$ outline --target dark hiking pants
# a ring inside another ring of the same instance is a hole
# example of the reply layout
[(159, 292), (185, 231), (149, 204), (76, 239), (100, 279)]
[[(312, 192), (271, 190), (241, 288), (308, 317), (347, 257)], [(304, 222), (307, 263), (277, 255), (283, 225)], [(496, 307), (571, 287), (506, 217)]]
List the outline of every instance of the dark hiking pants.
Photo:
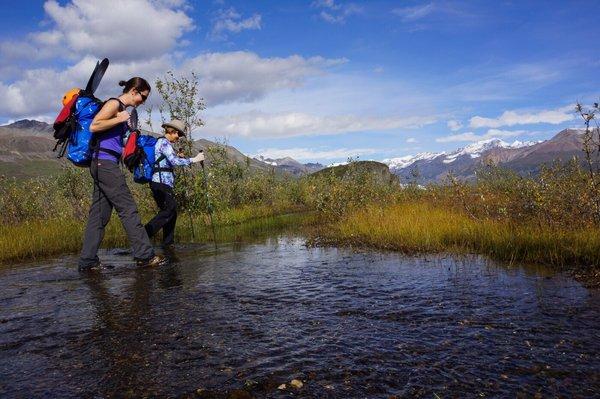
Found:
[(132, 195), (126, 183), (125, 178), (117, 163), (106, 160), (93, 160), (90, 168), (90, 172), (94, 181), (94, 187), (91, 207), (89, 213), (79, 265), (83, 267), (92, 265), (98, 261), (97, 251), (103, 239), (105, 228), (109, 221), (114, 207), (120, 219), (130, 242), (135, 259), (147, 259), (154, 256), (154, 250), (143, 226)]
[(177, 206), (173, 190), (170, 186), (162, 183), (150, 182), (150, 186), (153, 196), (160, 211), (156, 216), (144, 226), (149, 237), (153, 237), (162, 227), (163, 230), (163, 246), (173, 245), (174, 241), (174, 237), (177, 215)]

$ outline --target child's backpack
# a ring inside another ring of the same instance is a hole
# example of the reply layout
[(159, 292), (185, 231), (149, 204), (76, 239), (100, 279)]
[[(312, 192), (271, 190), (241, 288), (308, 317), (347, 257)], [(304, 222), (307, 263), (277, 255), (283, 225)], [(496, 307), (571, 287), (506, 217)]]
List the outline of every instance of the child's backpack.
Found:
[(142, 184), (148, 183), (152, 181), (152, 177), (155, 172), (172, 172), (172, 168), (159, 168), (158, 163), (166, 157), (162, 154), (157, 158), (155, 156), (155, 146), (158, 139), (149, 135), (139, 135), (137, 131), (133, 131), (130, 135), (126, 144), (124, 154), (124, 163), (133, 173), (134, 182)]
[(103, 102), (96, 98), (94, 94), (109, 64), (109, 60), (105, 58), (102, 62), (98, 62), (84, 90), (72, 89), (67, 92), (63, 98), (63, 107), (56, 119), (53, 126), (54, 130), (54, 137), (57, 141), (53, 151), (60, 147), (57, 158), (60, 158), (66, 154), (68, 159), (77, 166), (89, 166), (93, 155), (92, 134), (89, 129), (91, 122), (102, 106)]

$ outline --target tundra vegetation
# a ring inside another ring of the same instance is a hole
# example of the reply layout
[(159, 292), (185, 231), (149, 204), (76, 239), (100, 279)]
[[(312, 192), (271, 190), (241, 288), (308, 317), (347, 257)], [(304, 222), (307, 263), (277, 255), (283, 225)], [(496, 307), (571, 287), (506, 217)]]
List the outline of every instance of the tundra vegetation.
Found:
[[(461, 181), (450, 175), (441, 183), (422, 186), (415, 180), (403, 184), (373, 172), (368, 162), (351, 161), (342, 168), (333, 168), (299, 178), (278, 174), (274, 171), (252, 171), (247, 163), (240, 163), (228, 158), (225, 146), (217, 145), (207, 149), (207, 173), (189, 169), (180, 171), (176, 190), (179, 206), (177, 241), (211, 241), (209, 211), (213, 213), (218, 241), (229, 241), (276, 228), (302, 229), (312, 243), (358, 246), (415, 253), (428, 252), (478, 253), (500, 260), (548, 264), (563, 269), (589, 272), (597, 277), (600, 267), (600, 141), (596, 116), (598, 103), (588, 108), (576, 106), (586, 128), (581, 158), (542, 166), (538, 174), (524, 176), (491, 164), (481, 166), (474, 181)], [(57, 176), (27, 180), (0, 180), (0, 261), (6, 262), (38, 258), (80, 249), (83, 230), (89, 206), (92, 181), (87, 171), (68, 166)], [(158, 85), (162, 95), (173, 100), (160, 110), (198, 127), (203, 124), (196, 111), (179, 115), (177, 109), (195, 108), (199, 111), (205, 106), (201, 100), (193, 104), (177, 104), (185, 99), (173, 94), (189, 88), (190, 81), (180, 82), (171, 77)], [(155, 204), (147, 187), (131, 182), (130, 186), (144, 221), (156, 212)], [(116, 217), (109, 224), (103, 244), (107, 247), (127, 246), (127, 239)], [(183, 146), (186, 151), (191, 151), (191, 142)]]
[[(251, 172), (247, 166), (229, 160), (223, 147), (217, 146), (206, 151), (211, 162), (205, 186), (203, 174), (186, 171), (188, 179), (181, 179), (176, 194), (184, 217), (179, 217), (178, 241), (192, 241), (190, 225), (196, 226), (196, 240), (210, 241), (208, 212), (210, 207), (221, 240), (233, 239), (223, 232), (227, 226), (244, 225), (251, 221), (258, 227), (311, 225), (309, 234), (315, 242), (356, 245), (413, 252), (478, 252), (498, 259), (545, 263), (561, 267), (600, 266), (600, 235), (597, 208), (597, 173), (591, 174), (576, 160), (543, 167), (538, 175), (525, 177), (493, 165), (482, 166), (475, 182), (459, 181), (451, 176), (442, 184), (421, 186), (414, 182), (403, 185), (380, 178), (358, 161), (349, 162), (343, 175), (332, 170), (299, 178), (278, 175), (274, 172)], [(0, 230), (0, 255), (3, 261), (28, 259), (79, 250), (90, 199), (92, 181), (86, 170), (66, 166), (58, 177), (33, 179), (28, 181), (6, 180), (0, 182), (1, 225)], [(156, 209), (147, 186), (130, 183), (143, 220), (148, 220)], [(116, 217), (109, 225), (104, 243), (107, 247), (126, 245), (127, 241)], [(303, 217), (279, 217), (296, 213)]]

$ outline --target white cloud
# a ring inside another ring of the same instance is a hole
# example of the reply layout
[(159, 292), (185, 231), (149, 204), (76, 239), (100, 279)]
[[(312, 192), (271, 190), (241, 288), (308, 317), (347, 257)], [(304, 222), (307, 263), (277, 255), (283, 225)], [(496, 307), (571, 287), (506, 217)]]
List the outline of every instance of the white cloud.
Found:
[(206, 119), (206, 130), (213, 134), (229, 136), (260, 137), (285, 137), (330, 134), (339, 134), (351, 132), (387, 130), (401, 128), (416, 128), (436, 122), (434, 118), (417, 116), (409, 117), (373, 117), (348, 115), (332, 116), (319, 116), (296, 112), (269, 114), (256, 111), (242, 114)]
[(312, 6), (321, 9), (319, 16), (328, 23), (339, 24), (343, 24), (349, 16), (361, 13), (363, 8), (353, 3), (338, 4), (333, 0), (318, 0), (313, 2)]
[(556, 83), (567, 76), (572, 75), (577, 63), (581, 63), (581, 59), (573, 60), (554, 60), (531, 63), (520, 63), (501, 66), (494, 65), (490, 66), (486, 64), (476, 65), (463, 69), (457, 77), (462, 83), (452, 84), (440, 90), (440, 94), (460, 101), (475, 102), (521, 99), (540, 89)]
[(325, 69), (346, 62), (346, 59), (327, 59), (320, 57), (305, 58), (297, 55), (293, 55), (285, 58), (261, 58), (257, 54), (245, 51), (237, 51), (228, 53), (209, 53), (198, 56), (184, 63), (181, 69), (183, 71), (194, 71), (200, 78), (201, 92), (209, 105), (238, 101), (245, 101), (249, 102), (265, 96), (269, 92), (282, 89), (299, 88), (308, 77), (323, 74)]
[(479, 116), (472, 117), (470, 120), (470, 126), (473, 128), (478, 128), (485, 127), (496, 128), (506, 126), (546, 123), (553, 124), (558, 124), (575, 119), (573, 104), (565, 107), (552, 110), (545, 110), (535, 113), (511, 111), (505, 111), (499, 118), (487, 118)]
[(436, 11), (436, 6), (432, 3), (427, 3), (429, 4), (420, 5), (412, 7), (396, 8), (392, 12), (400, 17), (403, 22), (410, 22), (418, 20), (426, 17)]
[(20, 52), (6, 42), (2, 44), (1, 49), (3, 57), (34, 59), (62, 56), (67, 52), (73, 57), (92, 55), (100, 58), (107, 57), (114, 61), (143, 60), (153, 59), (164, 54), (174, 48), (184, 33), (194, 28), (193, 21), (181, 8), (184, 3), (180, 1), (130, 0), (126, 1), (116, 0), (97, 1), (93, 0), (73, 0), (63, 5), (54, 0), (48, 0), (44, 5), (44, 9), (51, 23), (48, 30), (32, 33), (24, 43), (17, 43), (19, 47), (24, 46), (24, 50)]
[(244, 30), (254, 30), (261, 29), (261, 14), (255, 14), (245, 19), (232, 7), (226, 10), (220, 10), (213, 22), (213, 27), (211, 33), (211, 38), (218, 40), (223, 40), (227, 38), (228, 33), (238, 33)]
[(481, 139), (480, 137), (471, 132), (464, 132), (466, 133), (457, 134), (436, 138), (436, 140), (435, 141), (440, 143), (451, 142), (473, 141), (477, 141)]
[(506, 138), (513, 137), (521, 135), (528, 133), (526, 130), (520, 130), (512, 131), (496, 129), (489, 129), (484, 135), (484, 139), (493, 138)]
[[(97, 60), (91, 57), (85, 57), (73, 66), (61, 71), (47, 68), (33, 69), (24, 71), (20, 79), (10, 84), (0, 82), (0, 97), (7, 100), (0, 102), (0, 115), (12, 117), (20, 117), (24, 115), (39, 114), (57, 114), (62, 106), (61, 99), (64, 92), (74, 87), (83, 87), (87, 82)], [(120, 93), (121, 89), (116, 83), (120, 80), (127, 79), (135, 75), (140, 75), (152, 82), (154, 77), (167, 70), (170, 64), (167, 56), (142, 62), (116, 63), (110, 65), (96, 95), (100, 98), (106, 98)]]
[(462, 127), (463, 126), (461, 122), (456, 120), (449, 120), (447, 123), (448, 128), (450, 128), (450, 130), (455, 131), (460, 130)]
[[(298, 56), (292, 56), (285, 58), (262, 58), (251, 52), (233, 52), (204, 54), (185, 62), (180, 69), (173, 68), (172, 59), (167, 55), (153, 59), (139, 62), (117, 62), (111, 63), (97, 93), (98, 98), (106, 98), (118, 94), (121, 89), (117, 85), (117, 81), (140, 75), (145, 78), (153, 85), (155, 79), (171, 69), (177, 75), (194, 71), (200, 79), (201, 94), (210, 106), (222, 103), (252, 101), (263, 97), (271, 92), (282, 89), (300, 87), (308, 77), (323, 74), (327, 68), (346, 61), (319, 57), (305, 58)], [(97, 60), (92, 57), (85, 57), (74, 65), (62, 71), (46, 68), (26, 70), (19, 79), (9, 84), (0, 81), (0, 97), (7, 100), (0, 103), (0, 115), (7, 117), (15, 117), (26, 114), (52, 114), (59, 111), (60, 99), (65, 91), (71, 88), (85, 86)], [(157, 103), (158, 95), (153, 93), (149, 98), (149, 104)]]
[(412, 137), (406, 139), (406, 143), (418, 143), (418, 140)]
[(299, 161), (316, 160), (329, 160), (342, 158), (346, 159), (350, 157), (355, 157), (373, 154), (379, 152), (378, 150), (370, 148), (362, 148), (352, 149), (342, 148), (330, 150), (322, 150), (306, 148), (292, 148), (286, 149), (268, 148), (258, 150), (256, 157), (261, 156), (266, 158), (277, 159), (289, 157)]
[(400, 21), (411, 31), (419, 31), (427, 29), (454, 29), (458, 27), (464, 28), (464, 26), (482, 24), (484, 21), (483, 15), (477, 15), (469, 9), (472, 8), (468, 2), (459, 3), (446, 1), (435, 1), (414, 6), (394, 8), (391, 12), (399, 17)]
[(474, 134), (473, 132), (467, 132), (459, 134), (455, 134), (447, 136), (436, 138), (436, 142), (442, 143), (451, 142), (473, 142), (495, 138), (503, 138), (514, 137), (522, 135), (528, 132), (524, 130), (511, 131), (495, 129), (489, 129), (485, 134), (481, 135)]

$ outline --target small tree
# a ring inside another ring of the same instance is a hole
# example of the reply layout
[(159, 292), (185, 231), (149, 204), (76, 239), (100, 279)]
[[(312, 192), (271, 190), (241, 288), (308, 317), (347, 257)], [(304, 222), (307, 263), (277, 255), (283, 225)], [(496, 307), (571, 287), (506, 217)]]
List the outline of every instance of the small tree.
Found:
[(183, 152), (189, 156), (193, 147), (192, 132), (204, 125), (203, 121), (200, 114), (206, 108), (204, 100), (199, 94), (199, 80), (197, 75), (193, 72), (188, 76), (183, 76), (176, 77), (172, 71), (168, 71), (162, 79), (158, 78), (155, 83), (157, 89), (161, 96), (163, 101), (158, 108), (163, 124), (168, 119), (178, 119), (184, 122), (186, 129), (186, 139), (182, 142)]
[(584, 107), (581, 103), (576, 103), (576, 111), (582, 118), (585, 126), (585, 130), (583, 138), (583, 149), (585, 156), (585, 160), (589, 176), (589, 188), (594, 208), (593, 212), (595, 224), (600, 224), (600, 128), (596, 116), (600, 109), (599, 104), (595, 103), (590, 107)]
[[(155, 85), (162, 101), (158, 108), (162, 124), (172, 119), (178, 119), (184, 122), (186, 137), (180, 141), (179, 152), (186, 156), (191, 156), (193, 147), (192, 132), (204, 125), (200, 112), (206, 109), (204, 100), (199, 94), (199, 78), (193, 71), (189, 76), (175, 76), (172, 71), (168, 71), (163, 78), (156, 78)], [(177, 185), (175, 193), (178, 198), (178, 202), (184, 210), (189, 211), (197, 207), (195, 206), (199, 199), (197, 195), (191, 196), (194, 192), (194, 178), (184, 171), (177, 173), (182, 176), (181, 183)], [(152, 119), (153, 107), (146, 108), (148, 125), (152, 128)]]

